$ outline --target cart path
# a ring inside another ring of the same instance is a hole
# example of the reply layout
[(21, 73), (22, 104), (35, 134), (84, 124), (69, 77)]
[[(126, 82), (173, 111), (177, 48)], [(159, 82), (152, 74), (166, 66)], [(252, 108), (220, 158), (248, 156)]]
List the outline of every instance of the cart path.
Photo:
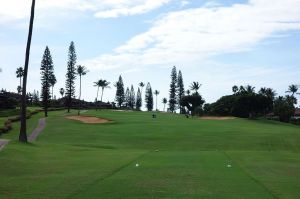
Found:
[[(28, 141), (32, 142), (35, 141), (39, 134), (42, 132), (46, 125), (46, 118), (40, 118), (38, 122), (38, 126), (36, 127), (28, 138)], [(4, 139), (0, 139), (0, 152), (10, 141), (11, 140)]]
[(0, 151), (8, 144), (10, 140), (4, 139), (0, 139)]
[(39, 118), (38, 126), (36, 127), (28, 138), (28, 141), (33, 142), (31, 141), (35, 141), (39, 134), (42, 132), (46, 125), (46, 118), (41, 118), (40, 120)]

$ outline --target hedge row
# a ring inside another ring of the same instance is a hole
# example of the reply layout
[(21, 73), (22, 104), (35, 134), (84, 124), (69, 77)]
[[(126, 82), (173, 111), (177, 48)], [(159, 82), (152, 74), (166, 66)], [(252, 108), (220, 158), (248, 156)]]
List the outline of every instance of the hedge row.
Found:
[[(0, 135), (6, 133), (8, 133), (12, 128), (12, 123), (15, 122), (20, 121), (20, 116), (15, 116), (13, 117), (9, 117), (4, 123), (4, 127), (0, 127)], [(31, 116), (44, 111), (43, 109), (38, 109), (40, 110), (31, 111), (27, 111), (27, 114), (26, 119), (29, 119)], [(49, 108), (48, 111), (54, 111), (63, 110), (66, 108)]]
[[(15, 117), (10, 117), (4, 122), (4, 126), (2, 127), (0, 127), (0, 135), (6, 133), (8, 133), (11, 129), (12, 131), (12, 123), (15, 122), (20, 121), (20, 116), (13, 116)], [(40, 112), (41, 111), (43, 110), (34, 110), (36, 111), (28, 112), (28, 113), (26, 117), (26, 119), (29, 119), (31, 116), (36, 114)]]

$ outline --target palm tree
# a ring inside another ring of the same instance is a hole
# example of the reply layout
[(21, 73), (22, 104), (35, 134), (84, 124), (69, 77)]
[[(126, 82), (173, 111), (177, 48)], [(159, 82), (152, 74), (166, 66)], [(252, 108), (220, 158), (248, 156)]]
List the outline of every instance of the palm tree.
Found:
[(291, 96), (294, 97), (294, 94), (297, 93), (298, 89), (298, 86), (293, 84), (288, 87), (288, 91), (285, 92), (288, 93), (292, 93)]
[(65, 93), (64, 88), (60, 88), (59, 92), (61, 95), (63, 99), (64, 93)]
[(238, 86), (234, 85), (232, 88), (233, 93), (236, 94), (237, 93), (239, 89)]
[(98, 101), (98, 97), (99, 89), (101, 85), (101, 82), (104, 80), (99, 79), (101, 80), (99, 80), (95, 82), (94, 81), (94, 86), (97, 87), (97, 91), (96, 100), (95, 99), (96, 103)]
[(57, 82), (57, 80), (54, 74), (50, 77), (50, 85), (52, 88), (52, 93), (51, 91), (52, 95), (51, 93), (52, 97), (51, 97), (53, 101), (53, 90), (54, 86)]
[(106, 80), (103, 80), (101, 79), (96, 82), (94, 82), (94, 86), (97, 86), (98, 87), (96, 100), (97, 102), (99, 90), (100, 86), (102, 89), (101, 97), (101, 101), (102, 103), (102, 99), (105, 87), (106, 88), (110, 88), (109, 85), (111, 83)]
[(24, 75), (24, 71), (22, 67), (18, 67), (20, 68), (17, 68), (16, 73), (16, 77), (19, 78), (20, 78), (20, 89), (18, 89), (18, 93), (21, 93), (22, 83), (22, 78)]
[(28, 68), (30, 53), (31, 42), (32, 36), (33, 27), (34, 19), (35, 4), (35, 0), (32, 0), (31, 12), (29, 28), (27, 43), (26, 52), (24, 69), (23, 84), (22, 94), (21, 103), (21, 112), (20, 116), (21, 120), (20, 130), (19, 139), (20, 142), (27, 142), (26, 123), (26, 96), (27, 78)]
[(158, 111), (157, 106), (157, 96), (161, 93), (157, 90), (155, 90), (154, 93), (155, 96), (156, 94), (156, 111)]
[(265, 92), (265, 95), (271, 99), (272, 99), (273, 102), (274, 100), (276, 95), (277, 95), (276, 91), (271, 88), (267, 88)]
[(276, 95), (277, 95), (276, 91), (271, 88), (262, 87), (259, 91), (259, 95), (260, 94), (267, 97), (273, 101)]
[(247, 85), (245, 88), (246, 92), (250, 93), (254, 93), (255, 91), (255, 87), (251, 86), (252, 85)]
[(109, 84), (111, 83), (109, 82), (105, 80), (104, 80), (103, 84), (101, 86), (102, 90), (101, 95), (101, 101), (102, 103), (102, 99), (105, 87), (106, 88), (110, 88)]
[(195, 94), (198, 94), (198, 91), (202, 85), (203, 84), (199, 84), (199, 82), (192, 82), (191, 86), (190, 87), (191, 90), (195, 91)]
[(267, 94), (266, 93), (267, 88), (266, 87), (262, 87), (259, 91), (258, 93), (263, 95)]
[(246, 92), (245, 88), (243, 87), (245, 86), (240, 86), (239, 89), (239, 91), (237, 92), (241, 93)]
[[(140, 82), (139, 85), (141, 88), (141, 96), (144, 96), (142, 95), (143, 89), (143, 87), (146, 85), (142, 82)], [(142, 99), (141, 100), (142, 102)]]
[(167, 98), (163, 98), (162, 101), (162, 102), (164, 105), (163, 111), (165, 111), (165, 106), (167, 103)]
[(189, 97), (190, 94), (190, 90), (187, 90), (186, 93)]
[[(142, 92), (143, 88), (145, 85), (143, 82), (140, 82), (139, 85), (141, 87), (141, 92)], [(142, 93), (141, 94), (142, 94)]]
[(80, 98), (81, 100), (81, 77), (87, 74), (88, 71), (85, 66), (79, 65), (77, 67), (77, 74), (79, 75), (80, 79), (80, 84), (79, 99), (79, 104), (78, 115), (80, 115), (81, 103)]
[(110, 88), (109, 85), (111, 83), (105, 80), (99, 79), (101, 80), (99, 80), (96, 82), (94, 82), (94, 86), (98, 87), (97, 91), (96, 102), (97, 104), (98, 100), (98, 96), (100, 86), (102, 88), (101, 101), (102, 103), (102, 99), (105, 87), (106, 88)]

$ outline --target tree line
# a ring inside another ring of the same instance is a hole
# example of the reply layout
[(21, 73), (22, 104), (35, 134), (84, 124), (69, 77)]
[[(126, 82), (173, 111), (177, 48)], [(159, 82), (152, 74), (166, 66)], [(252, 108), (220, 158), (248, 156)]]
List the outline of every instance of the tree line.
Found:
[[(276, 92), (271, 88), (262, 88), (256, 93), (255, 88), (250, 85), (244, 86), (233, 86), (232, 89), (233, 94), (222, 97), (214, 103), (204, 105), (205, 101), (198, 91), (202, 85), (198, 82), (192, 82), (188, 90), (185, 90), (182, 72), (174, 66), (171, 71), (170, 81), (169, 100), (165, 96), (162, 100), (164, 112), (168, 102), (167, 112), (175, 113), (177, 110), (180, 114), (203, 115), (201, 114), (212, 115), (220, 115), (224, 116), (229, 115), (233, 116), (254, 118), (261, 115), (265, 115), (272, 112), (277, 115), (280, 115), (280, 121), (289, 121), (295, 110), (295, 106), (298, 102), (294, 95), (298, 94), (298, 85), (290, 85), (287, 91), (290, 95), (276, 97)], [(121, 74), (118, 81), (113, 84), (116, 89), (115, 101), (114, 105), (119, 108), (135, 110), (141, 110), (143, 103), (143, 90), (145, 86), (144, 100), (147, 111), (154, 111), (154, 95), (155, 97), (155, 110), (157, 110), (158, 103), (157, 98), (160, 93), (157, 89), (153, 91), (150, 83), (139, 82), (137, 92), (132, 85), (125, 88)], [(80, 65), (76, 65), (77, 58), (74, 41), (70, 43), (69, 49), (66, 76), (65, 88), (60, 88), (59, 92), (65, 99), (65, 104), (69, 113), (75, 96), (75, 81), (78, 76), (79, 80), (78, 116), (80, 114), (81, 104), (81, 78), (88, 73), (87, 67)], [(42, 84), (41, 95), (41, 100), (45, 113), (46, 118), (50, 99), (54, 99), (53, 92), (53, 88), (57, 81), (54, 72), (54, 67), (52, 57), (48, 46), (46, 46), (41, 63), (41, 80)], [(97, 90), (95, 104), (99, 103), (99, 91), (101, 87), (101, 93), (100, 102), (102, 102), (105, 89), (110, 88), (111, 83), (104, 79), (100, 79), (93, 83)], [(17, 89), (19, 94), (22, 92), (21, 82), (24, 75), (24, 71), (22, 67), (16, 69), (16, 77), (20, 79), (20, 84)], [(28, 93), (27, 97), (30, 104), (37, 101), (38, 93)]]
[(245, 118), (254, 118), (260, 116), (278, 116), (279, 120), (283, 122), (289, 122), (295, 111), (295, 105), (297, 104), (297, 100), (294, 94), (299, 94), (297, 85), (294, 84), (289, 86), (287, 91), (285, 92), (290, 94), (289, 95), (276, 97), (277, 95), (276, 91), (271, 88), (262, 87), (256, 92), (254, 87), (250, 85), (244, 86), (236, 86), (236, 85), (232, 87), (233, 94), (224, 96), (222, 97), (214, 103), (204, 105), (204, 114), (211, 115), (229, 116), (233, 116)]

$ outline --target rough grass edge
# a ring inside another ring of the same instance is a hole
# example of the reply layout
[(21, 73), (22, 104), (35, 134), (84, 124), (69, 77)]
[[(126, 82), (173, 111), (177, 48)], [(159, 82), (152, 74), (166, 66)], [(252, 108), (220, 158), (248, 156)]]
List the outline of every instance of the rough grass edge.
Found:
[[(12, 130), (12, 123), (20, 121), (20, 116), (18, 115), (19, 116), (10, 117), (4, 122), (4, 126), (2, 127), (0, 127), (0, 137), (3, 134), (7, 133)], [(31, 116), (32, 116), (39, 113), (44, 111), (43, 109), (39, 109), (37, 110), (31, 111), (27, 111), (28, 115), (27, 113), (26, 118), (27, 119), (31, 118)], [(50, 111), (52, 111), (63, 110), (59, 108), (54, 108), (52, 109), (47, 110)]]

